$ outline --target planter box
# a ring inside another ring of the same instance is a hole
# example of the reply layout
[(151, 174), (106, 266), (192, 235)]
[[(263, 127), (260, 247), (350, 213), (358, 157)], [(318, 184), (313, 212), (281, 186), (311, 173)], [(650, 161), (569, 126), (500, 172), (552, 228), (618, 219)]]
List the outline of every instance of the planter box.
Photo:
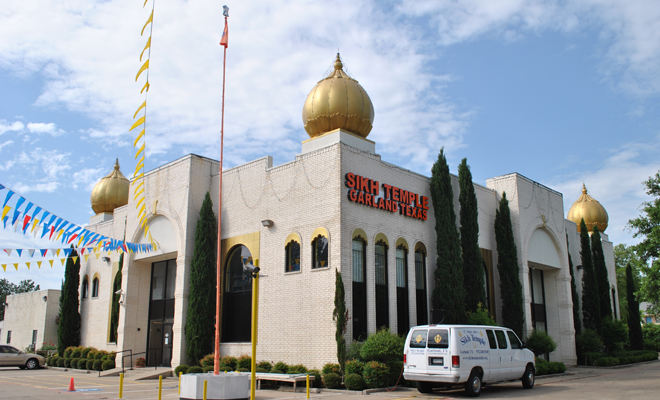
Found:
[(207, 380), (207, 400), (248, 400), (250, 395), (250, 373), (222, 373), (214, 376), (212, 372), (204, 374), (184, 374), (181, 378), (181, 387), (180, 400), (199, 400), (203, 399), (203, 393), (204, 381)]

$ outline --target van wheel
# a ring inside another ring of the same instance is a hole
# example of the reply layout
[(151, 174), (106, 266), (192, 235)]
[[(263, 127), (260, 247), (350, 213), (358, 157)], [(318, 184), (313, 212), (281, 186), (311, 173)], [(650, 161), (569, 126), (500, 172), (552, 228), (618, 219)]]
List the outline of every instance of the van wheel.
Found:
[(433, 389), (433, 384), (430, 382), (416, 381), (416, 386), (419, 392), (422, 393), (432, 393)]
[(481, 376), (478, 372), (474, 371), (470, 374), (469, 380), (465, 384), (465, 390), (467, 394), (471, 397), (477, 397), (480, 395), (482, 387), (482, 381)]
[(531, 366), (527, 366), (527, 367), (524, 374), (522, 378), (522, 384), (525, 389), (529, 389), (533, 388), (535, 381), (535, 375), (534, 368)]

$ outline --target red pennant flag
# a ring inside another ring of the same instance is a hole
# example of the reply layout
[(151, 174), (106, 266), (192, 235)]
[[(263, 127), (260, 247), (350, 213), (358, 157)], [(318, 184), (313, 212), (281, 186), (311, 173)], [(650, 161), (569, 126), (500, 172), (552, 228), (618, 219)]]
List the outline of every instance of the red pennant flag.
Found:
[(225, 18), (225, 27), (222, 35), (221, 40), (219, 44), (225, 47), (226, 49), (228, 46), (228, 28), (227, 21)]

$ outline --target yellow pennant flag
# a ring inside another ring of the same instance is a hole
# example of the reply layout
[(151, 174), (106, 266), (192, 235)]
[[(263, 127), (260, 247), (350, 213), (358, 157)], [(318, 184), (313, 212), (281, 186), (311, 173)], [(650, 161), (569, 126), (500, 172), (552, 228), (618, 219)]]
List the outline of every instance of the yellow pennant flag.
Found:
[(6, 272), (6, 264), (3, 264), (1, 265), (4, 271)]
[(34, 219), (32, 223), (32, 227), (31, 232), (33, 232), (36, 226), (37, 228), (39, 221), (38, 219)]
[(38, 266), (40, 269), (42, 262), (42, 261), (37, 261)]
[(17, 272), (18, 270), (18, 263), (15, 263), (13, 264)]
[(72, 256), (73, 262), (75, 264), (78, 258), (78, 256)]
[(134, 147), (136, 147), (138, 142), (140, 139), (145, 133), (145, 129), (142, 129), (142, 130), (138, 136), (136, 138), (134, 142)]
[(136, 205), (136, 209), (138, 209), (140, 205), (141, 202), (144, 201), (144, 197), (142, 197), (137, 201)]
[(144, 175), (144, 173), (141, 173), (135, 176), (134, 177), (132, 182), (131, 185), (136, 184), (140, 178), (142, 178)]
[(140, 154), (144, 151), (145, 147), (145, 144), (147, 144), (143, 142), (142, 146), (139, 148), (135, 156), (135, 159), (137, 159)]
[(147, 59), (143, 65), (142, 65), (137, 74), (135, 79), (136, 83), (138, 79), (142, 72), (143, 72), (149, 68), (149, 59)]
[(29, 271), (30, 268), (30, 262), (26, 262), (26, 265)]
[(150, 86), (150, 85), (148, 81), (148, 79), (140, 92), (141, 95), (145, 90), (145, 88), (148, 93)]
[(55, 260), (51, 259), (49, 260), (48, 260), (52, 269), (53, 266), (53, 261)]
[(65, 262), (65, 258), (61, 258), (61, 260), (60, 258), (62, 266), (64, 266)]
[(87, 263), (89, 256), (89, 254), (85, 254), (84, 257), (84, 258)]
[(143, 36), (144, 31), (149, 24), (153, 22), (153, 10), (150, 16), (146, 22), (141, 32), (141, 36)]
[(62, 235), (64, 231), (63, 229), (61, 230), (60, 230), (57, 237), (56, 236), (56, 240), (59, 240)]
[(136, 128), (142, 124), (144, 123), (146, 117), (142, 116), (133, 124), (129, 130), (129, 132)]
[(149, 48), (150, 48), (151, 44), (151, 36), (150, 36), (142, 52), (141, 53), (140, 57), (140, 61), (142, 61), (142, 58), (145, 51)]
[(4, 219), (7, 214), (11, 209), (11, 207), (7, 205), (6, 205), (3, 210), (2, 215), (0, 218), (0, 220), (4, 220)]
[(61, 250), (62, 249), (56, 249), (55, 254), (57, 257), (58, 257)]
[(146, 99), (139, 107), (134, 114), (134, 120), (141, 109), (146, 107)]

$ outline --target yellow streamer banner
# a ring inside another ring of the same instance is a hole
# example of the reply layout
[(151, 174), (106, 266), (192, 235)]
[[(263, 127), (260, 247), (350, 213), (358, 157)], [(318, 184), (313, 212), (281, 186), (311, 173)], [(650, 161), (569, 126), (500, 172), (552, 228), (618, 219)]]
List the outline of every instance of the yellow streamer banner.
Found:
[(144, 123), (145, 119), (144, 115), (143, 117), (141, 117), (133, 124), (129, 130), (129, 132), (136, 128), (137, 127)]
[(145, 51), (149, 48), (150, 48), (151, 44), (151, 36), (150, 36), (140, 56), (140, 61), (142, 61), (142, 58)]
[(148, 19), (143, 27), (141, 32), (141, 36), (143, 36), (144, 31), (149, 24), (152, 23), (153, 23), (153, 11), (152, 11)]
[(135, 156), (135, 159), (137, 159), (140, 154), (144, 151), (145, 147), (145, 143), (143, 143), (141, 147), (138, 150)]
[(135, 81), (137, 82), (138, 79), (142, 72), (143, 72), (149, 68), (149, 60), (148, 58), (139, 70), (136, 76)]
[(134, 119), (135, 119), (140, 110), (146, 107), (146, 99), (139, 107), (134, 114), (133, 120)]
[(52, 259), (50, 260), (48, 260), (52, 269), (53, 266), (53, 261), (55, 260)]
[(148, 81), (148, 79), (140, 92), (141, 95), (145, 90), (145, 88), (148, 93), (150, 85)]

